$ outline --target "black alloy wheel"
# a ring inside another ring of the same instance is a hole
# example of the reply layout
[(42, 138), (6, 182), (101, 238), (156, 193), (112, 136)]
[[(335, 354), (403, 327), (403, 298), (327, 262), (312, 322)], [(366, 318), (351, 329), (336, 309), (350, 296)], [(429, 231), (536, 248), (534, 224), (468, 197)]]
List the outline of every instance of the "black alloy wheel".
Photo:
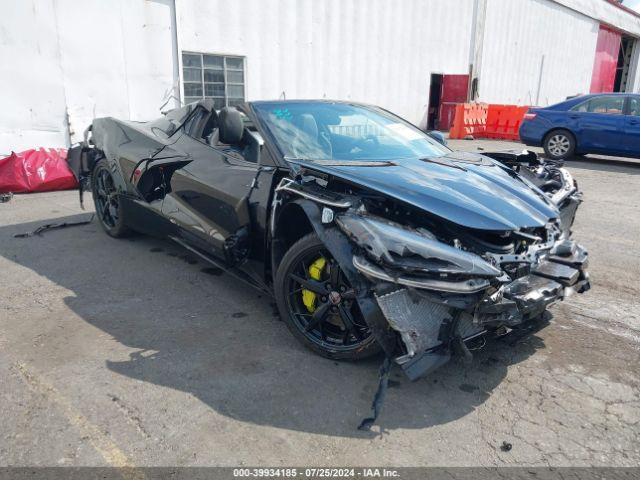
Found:
[(280, 314), (291, 331), (302, 343), (317, 353), (329, 358), (354, 360), (369, 357), (380, 350), (358, 307), (355, 292), (336, 261), (314, 233), (302, 238), (291, 247), (280, 264), (276, 278), (276, 296)]
[(105, 160), (101, 160), (97, 165), (92, 174), (92, 189), (96, 213), (102, 227), (110, 236), (117, 237), (121, 237), (129, 233), (129, 229), (125, 225), (122, 216), (122, 209), (120, 203), (116, 186), (112, 175)]

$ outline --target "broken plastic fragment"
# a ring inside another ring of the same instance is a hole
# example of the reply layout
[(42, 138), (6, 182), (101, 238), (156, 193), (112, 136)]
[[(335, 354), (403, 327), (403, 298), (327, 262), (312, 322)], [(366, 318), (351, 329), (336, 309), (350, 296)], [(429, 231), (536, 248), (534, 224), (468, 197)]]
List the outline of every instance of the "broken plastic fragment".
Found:
[(386, 356), (380, 368), (379, 375), (379, 385), (373, 400), (372, 405), (373, 416), (363, 419), (358, 428), (358, 430), (369, 431), (377, 419), (382, 407), (388, 386), (389, 373), (391, 364), (389, 357)]

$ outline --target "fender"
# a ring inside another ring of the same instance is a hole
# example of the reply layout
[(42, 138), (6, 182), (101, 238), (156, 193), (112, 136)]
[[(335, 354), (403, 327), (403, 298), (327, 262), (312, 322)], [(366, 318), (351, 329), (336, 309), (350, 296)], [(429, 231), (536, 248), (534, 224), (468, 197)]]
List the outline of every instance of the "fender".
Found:
[(389, 325), (373, 296), (372, 291), (373, 285), (361, 275), (357, 271), (353, 265), (353, 247), (347, 237), (333, 223), (323, 224), (321, 220), (322, 216), (321, 206), (310, 200), (302, 198), (292, 201), (302, 208), (315, 232), (338, 263), (357, 294), (356, 298), (360, 309), (367, 324), (371, 329), (374, 336), (388, 357), (392, 358), (396, 349), (396, 335)]

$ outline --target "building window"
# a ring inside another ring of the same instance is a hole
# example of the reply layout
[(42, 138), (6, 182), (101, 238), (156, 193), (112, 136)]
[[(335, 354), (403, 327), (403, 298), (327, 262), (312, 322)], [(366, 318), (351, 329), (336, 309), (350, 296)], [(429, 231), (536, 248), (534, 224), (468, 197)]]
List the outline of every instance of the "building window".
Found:
[(215, 55), (182, 52), (184, 99), (185, 103), (191, 103), (206, 98), (210, 98), (214, 100), (215, 109), (219, 110), (225, 106), (234, 106), (244, 102), (244, 57)]

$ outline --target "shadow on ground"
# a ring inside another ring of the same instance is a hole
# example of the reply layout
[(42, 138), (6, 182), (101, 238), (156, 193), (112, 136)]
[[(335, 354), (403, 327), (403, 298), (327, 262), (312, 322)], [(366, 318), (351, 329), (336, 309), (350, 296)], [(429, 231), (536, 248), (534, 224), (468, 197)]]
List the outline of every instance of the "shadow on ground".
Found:
[[(49, 221), (44, 221), (0, 227), (0, 241), (3, 256), (70, 291), (63, 301), (81, 319), (113, 337), (115, 341), (133, 350), (126, 361), (110, 359), (108, 343), (96, 337), (96, 348), (90, 350), (92, 356), (104, 356), (105, 367), (122, 376), (187, 392), (222, 414), (249, 423), (334, 436), (373, 436), (356, 430), (359, 421), (370, 413), (369, 407), (377, 385), (379, 358), (357, 363), (334, 362), (312, 354), (297, 343), (274, 313), (271, 300), (232, 278), (193, 259), (175, 244), (143, 236), (117, 240), (105, 236), (96, 221), (88, 225), (49, 232), (40, 237), (13, 238), (13, 234), (30, 231)], [(518, 338), (511, 336), (491, 343), (477, 353), (471, 365), (454, 361), (425, 379), (410, 384), (395, 368), (379, 425), (384, 429), (410, 428), (415, 429), (446, 423), (467, 415), (484, 402), (505, 377), (509, 366), (523, 361), (545, 345), (534, 333)], [(65, 308), (57, 308), (55, 315), (64, 316), (65, 329), (81, 328)], [(60, 222), (84, 219), (86, 214), (56, 219)], [(97, 381), (119, 381), (106, 375)], [(79, 356), (71, 361), (81, 364), (84, 358)], [(74, 348), (72, 332), (68, 348)], [(36, 277), (29, 271), (24, 276)]]

